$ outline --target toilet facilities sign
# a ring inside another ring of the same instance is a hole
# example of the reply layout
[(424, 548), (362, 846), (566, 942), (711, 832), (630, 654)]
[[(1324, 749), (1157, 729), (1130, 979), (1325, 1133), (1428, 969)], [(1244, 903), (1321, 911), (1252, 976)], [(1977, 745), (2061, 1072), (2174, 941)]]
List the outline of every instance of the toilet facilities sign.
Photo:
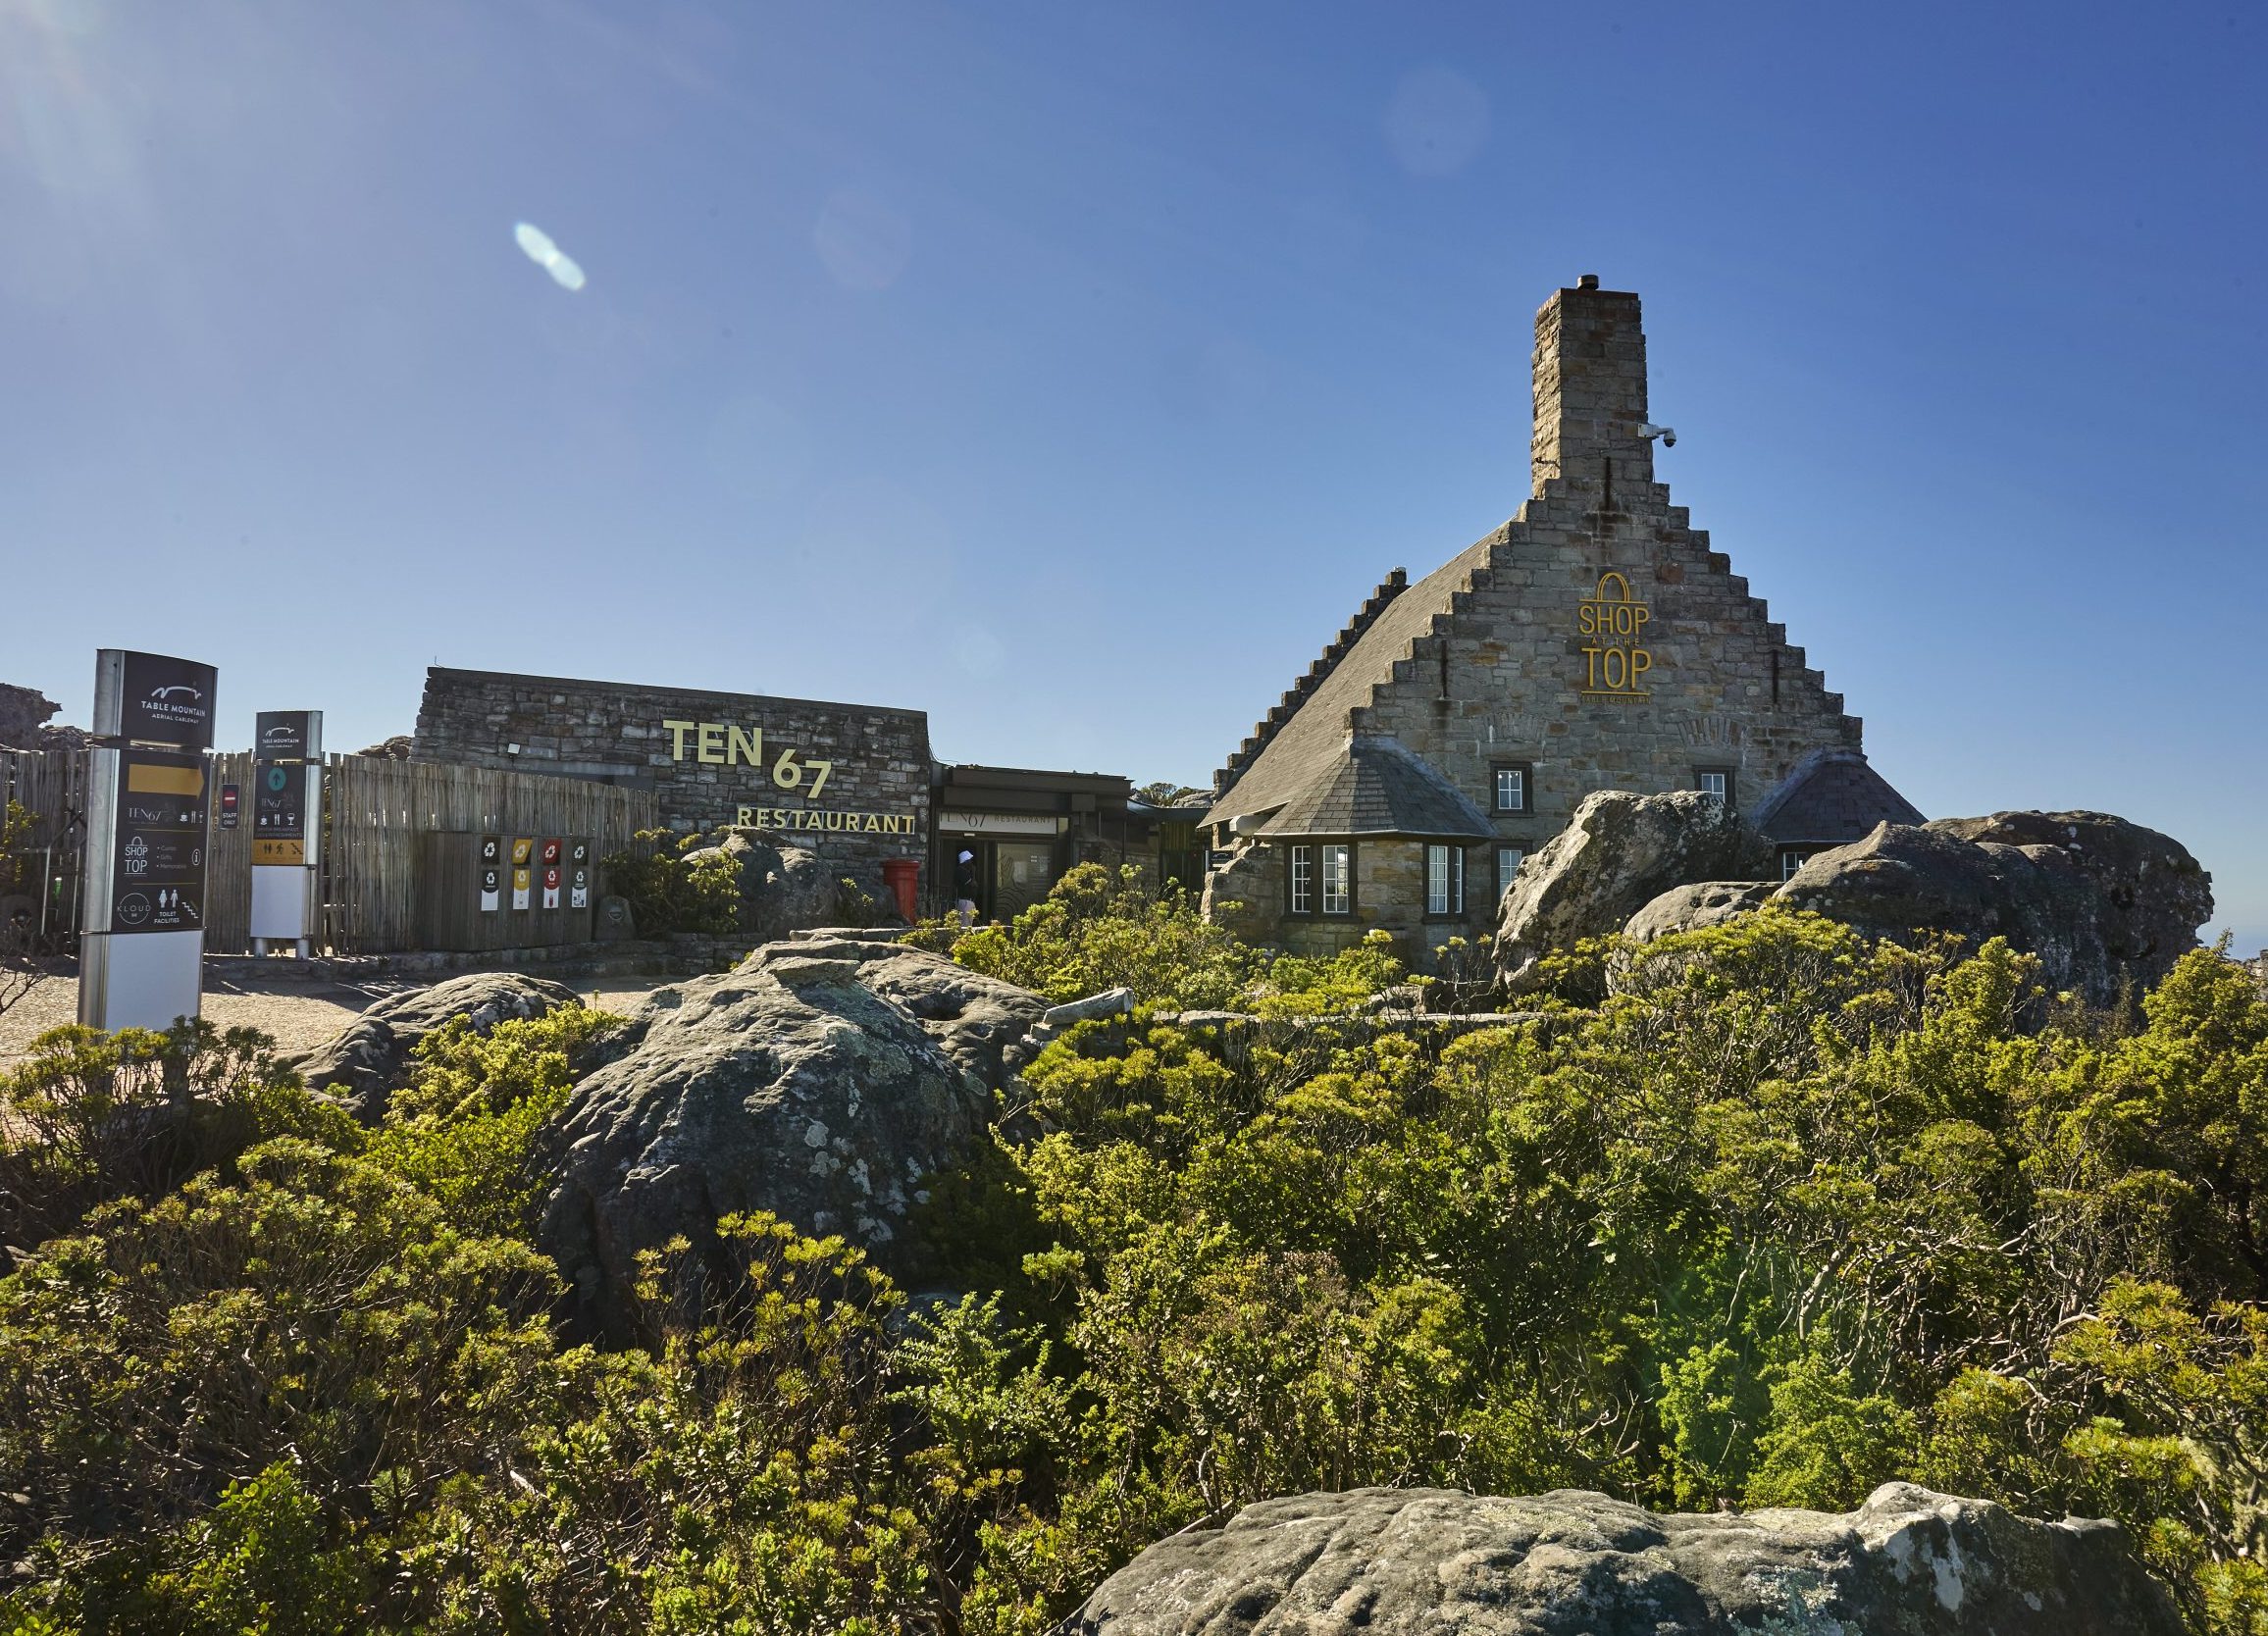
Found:
[(113, 842), (111, 905), (108, 932), (130, 934), (192, 930), (202, 926), (207, 841), (207, 771), (203, 756), (135, 748), (123, 750)]

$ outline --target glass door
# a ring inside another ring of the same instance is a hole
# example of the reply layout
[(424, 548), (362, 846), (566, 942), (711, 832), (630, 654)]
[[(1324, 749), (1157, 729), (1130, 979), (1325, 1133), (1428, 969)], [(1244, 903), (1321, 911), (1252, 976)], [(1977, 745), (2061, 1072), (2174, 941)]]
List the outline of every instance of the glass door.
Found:
[(1053, 863), (1055, 848), (1053, 842), (1001, 840), (994, 843), (994, 866), (991, 915), (1004, 923), (1045, 897), (1054, 881)]

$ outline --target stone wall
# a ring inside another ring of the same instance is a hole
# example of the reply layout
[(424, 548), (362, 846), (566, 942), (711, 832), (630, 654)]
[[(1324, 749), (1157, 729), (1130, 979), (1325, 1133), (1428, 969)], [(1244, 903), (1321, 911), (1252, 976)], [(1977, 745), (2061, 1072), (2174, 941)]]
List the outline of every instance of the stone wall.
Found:
[[(1501, 842), (1533, 850), (1564, 827), (1584, 795), (1605, 788), (1649, 792), (1694, 788), (1702, 768), (1728, 771), (1736, 806), (1754, 806), (1815, 747), (1859, 745), (1862, 729), (1746, 586), (1658, 484), (1617, 496), (1624, 510), (1603, 514), (1591, 497), (1557, 479), (1531, 503), (1446, 615), (1354, 715), (1356, 733), (1394, 739), (1434, 766), (1489, 812)], [(1639, 648), (1652, 660), (1641, 689), (1588, 689), (1597, 642), (1576, 629), (1584, 603), (1600, 606), (1599, 581), (1611, 573), (1627, 579), (1633, 604), (1648, 611)], [(1468, 918), (1474, 933), (1493, 926), (1492, 857), (1469, 857)], [(1502, 762), (1527, 765), (1527, 811), (1498, 814), (1493, 803), (1493, 771)]]
[[(1517, 517), (1466, 554), (1467, 571), (1440, 598), (1443, 605), (1344, 716), (1350, 743), (1394, 741), (1444, 775), (1489, 815), (1498, 843), (1533, 851), (1565, 826), (1585, 794), (1608, 788), (1647, 793), (1694, 787), (1703, 768), (1729, 772), (1733, 804), (1751, 810), (1811, 750), (1861, 744), (1862, 727), (1767, 609), (1653, 474), (1638, 297), (1587, 284), (1556, 293), (1537, 316), (1531, 495)], [(1280, 944), (1348, 943), (1381, 925), (1418, 961), (1451, 936), (1493, 932), (1497, 905), (1494, 845), (1477, 842), (1467, 850), (1466, 915), (1455, 922), (1426, 918), (1420, 844), (1358, 838), (1358, 907), (1333, 935), (1283, 916), (1280, 894), (1263, 916), (1248, 916), (1246, 935)], [(1493, 773), (1503, 763), (1527, 767), (1525, 811), (1496, 811)]]
[[(1358, 838), (1353, 844), (1354, 891), (1349, 914), (1295, 916), (1286, 913), (1286, 849), (1276, 843), (1239, 843), (1232, 865), (1209, 873), (1204, 900), (1206, 915), (1243, 938), (1306, 956), (1326, 957), (1357, 944), (1375, 929), (1394, 937), (1396, 953), (1414, 969), (1431, 970), (1434, 951), (1456, 936), (1471, 941), (1492, 930), (1495, 894), (1492, 849), (1481, 844), (1466, 848), (1466, 913), (1436, 917), (1425, 913), (1425, 843), (1396, 838)], [(1231, 916), (1221, 907), (1231, 900), (1241, 905)]]
[(1283, 853), (1276, 846), (1242, 840), (1231, 845), (1229, 862), (1208, 871), (1201, 904), (1206, 917), (1252, 943), (1277, 942), (1282, 929), (1298, 924), (1283, 917), (1285, 881)]
[[(743, 822), (778, 844), (802, 846), (847, 864), (873, 865), (888, 857), (926, 858), (930, 826), (931, 757), (925, 713), (786, 698), (662, 689), (433, 667), (429, 671), (412, 758), (576, 776), (654, 790), (664, 823), (687, 834)], [(879, 880), (870, 868), (859, 868), (859, 878)]]

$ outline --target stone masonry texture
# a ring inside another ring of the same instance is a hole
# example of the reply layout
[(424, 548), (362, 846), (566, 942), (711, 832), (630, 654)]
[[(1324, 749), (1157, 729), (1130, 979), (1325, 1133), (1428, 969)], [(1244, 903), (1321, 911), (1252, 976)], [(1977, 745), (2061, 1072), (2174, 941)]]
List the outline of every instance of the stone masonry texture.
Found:
[[(927, 855), (932, 767), (926, 715), (918, 711), (434, 667), (429, 672), (412, 751), (415, 760), (455, 762), (597, 779), (655, 791), (664, 824), (689, 834), (747, 821), (777, 844), (802, 846), (850, 865)], [(814, 760), (832, 763), (817, 798), (811, 798)]]
[[(1446, 939), (1491, 931), (1496, 917), (1495, 846), (1540, 847), (1594, 790), (1691, 790), (1704, 769), (1729, 772), (1733, 804), (1750, 810), (1814, 750), (1861, 748), (1862, 727), (1765, 606), (1654, 477), (1639, 302), (1635, 295), (1587, 287), (1557, 291), (1536, 317), (1532, 494), (1515, 518), (1385, 606), (1326, 679), (1308, 688), (1297, 718), (1278, 725), (1215, 806), (1216, 844), (1232, 851), (1208, 896), (1242, 902), (1239, 930), (1285, 946), (1342, 946), (1382, 926), (1420, 963)], [(1495, 842), (1467, 844), (1465, 914), (1426, 918), (1419, 840), (1357, 837), (1357, 902), (1348, 917), (1297, 921), (1284, 912), (1283, 865), (1251, 854), (1278, 851), (1284, 841), (1230, 834), (1229, 819), (1275, 810), (1314, 769), (1365, 742), (1390, 742), (1424, 760), (1490, 815)], [(1495, 769), (1511, 763), (1528, 767), (1526, 811), (1499, 812), (1493, 800)], [(1634, 636), (1584, 634), (1583, 619), (1632, 621), (1645, 612)], [(1630, 687), (1631, 649), (1652, 661)]]

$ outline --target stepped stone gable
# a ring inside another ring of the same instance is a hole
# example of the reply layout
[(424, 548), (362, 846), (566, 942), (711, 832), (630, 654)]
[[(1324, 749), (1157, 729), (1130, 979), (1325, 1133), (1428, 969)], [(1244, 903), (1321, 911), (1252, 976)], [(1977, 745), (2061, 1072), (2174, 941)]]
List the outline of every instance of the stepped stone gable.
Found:
[[(1389, 580), (1223, 769), (1211, 820), (1221, 860), (1208, 881), (1207, 901), (1247, 935), (1305, 950), (1334, 949), (1383, 926), (1421, 963), (1437, 944), (1492, 929), (1509, 847), (1531, 851), (1565, 826), (1585, 794), (1607, 788), (1650, 792), (1702, 787), (1704, 773), (1723, 778), (1733, 805), (1752, 813), (1794, 775), (1856, 763), (1865, 778), (1834, 776), (1816, 797), (1837, 833), (1801, 840), (1844, 842), (1913, 809), (1863, 763), (1862, 725), (1709, 538), (1655, 480), (1639, 299), (1586, 281), (1553, 295), (1537, 315), (1530, 497), (1511, 521), (1407, 589)], [(1292, 913), (1295, 845), (1348, 841), (1353, 886), (1343, 914)], [(1426, 844), (1455, 844), (1463, 858), (1463, 907), (1428, 913)], [(1499, 809), (1498, 769), (1519, 769), (1521, 805)], [(1421, 826), (1399, 815), (1419, 808), (1433, 815)]]
[[(429, 669), (411, 758), (589, 778), (655, 790), (664, 823), (691, 834), (743, 823), (779, 844), (808, 847), (828, 859), (861, 864), (927, 852), (931, 760), (926, 715), (918, 711), (434, 667)], [(827, 780), (813, 798), (813, 760), (828, 762)]]

